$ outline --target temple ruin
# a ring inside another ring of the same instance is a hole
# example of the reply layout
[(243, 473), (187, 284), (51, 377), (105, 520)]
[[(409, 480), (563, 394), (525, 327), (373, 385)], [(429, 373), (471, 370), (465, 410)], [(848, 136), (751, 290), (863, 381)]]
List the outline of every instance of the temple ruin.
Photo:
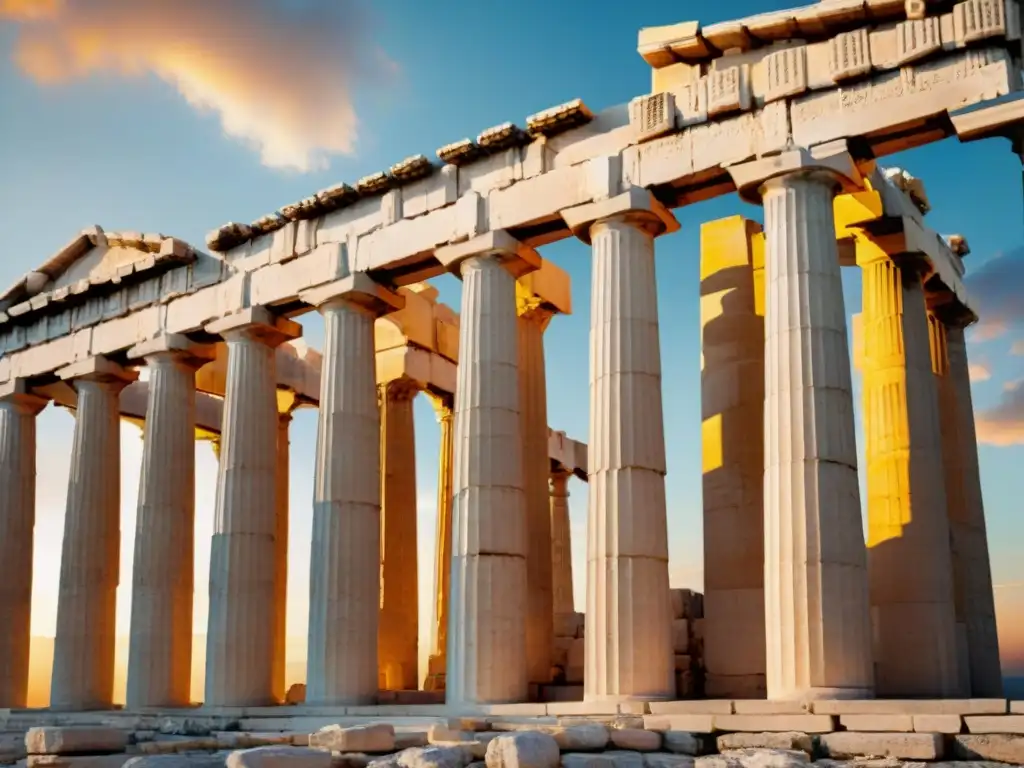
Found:
[[(652, 89), (627, 103), (594, 113), (579, 99), (482, 132), (357, 181), (325, 189), (249, 224), (229, 223), (210, 233), (204, 250), (167, 236), (88, 230), (0, 297), (0, 550), (7, 565), (0, 661), (0, 707), (23, 707), (34, 507), (34, 416), (50, 401), (76, 409), (63, 550), (51, 710), (110, 710), (119, 508), (118, 418), (143, 421), (145, 437), (137, 532), (133, 598), (128, 710), (189, 708), (186, 638), (190, 634), (194, 440), (214, 440), (219, 461), (203, 712), (246, 711), (270, 718), (284, 699), (282, 557), (287, 536), (287, 423), (295, 407), (318, 408), (305, 712), (343, 711), (349, 717), (461, 714), (640, 716), (647, 731), (919, 731), (913, 716), (949, 717), (920, 724), (927, 734), (1024, 732), (1003, 696), (964, 332), (978, 318), (964, 287), (966, 237), (938, 235), (921, 179), (881, 163), (887, 155), (954, 136), (964, 142), (1004, 136), (1021, 153), (1021, 20), (1018, 0), (826, 0), (702, 28), (696, 21), (639, 31), (638, 53), (651, 65)], [(732, 192), (764, 207), (763, 225), (737, 217), (706, 223), (701, 234), (702, 410), (705, 595), (684, 597), (669, 588), (665, 490), (666, 463), (654, 254), (656, 238), (679, 228), (672, 209)], [(549, 429), (543, 350), (544, 329), (556, 314), (570, 314), (568, 276), (541, 256), (544, 245), (570, 236), (592, 246), (590, 425), (585, 446)], [(441, 424), (436, 621), (427, 678), (417, 680), (415, 582), (415, 468), (410, 401), (418, 391), (432, 398)], [(574, 473), (589, 486), (585, 624), (572, 611), (565, 479)], [(558, 665), (580, 669), (582, 701), (539, 702)], [(864, 288), (850, 356), (841, 269), (860, 269)], [(866, 464), (858, 468), (850, 360), (863, 373)], [(427, 281), (447, 271), (463, 281), (459, 314), (439, 303)], [(302, 314), (317, 311), (325, 322), (322, 351), (295, 346)], [(706, 701), (679, 701), (681, 677), (699, 652)], [(441, 695), (396, 705), (381, 692), (419, 688)], [(906, 716), (907, 728), (870, 728), (856, 717)], [(691, 621), (684, 644), (673, 633), (678, 621)], [(863, 505), (858, 472), (868, 474)]]

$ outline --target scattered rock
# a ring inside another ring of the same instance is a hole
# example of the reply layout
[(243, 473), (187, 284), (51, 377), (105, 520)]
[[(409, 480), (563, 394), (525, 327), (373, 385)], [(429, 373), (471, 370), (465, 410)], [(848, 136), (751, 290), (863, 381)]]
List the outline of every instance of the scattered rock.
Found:
[(662, 740), (661, 734), (657, 732), (633, 728), (612, 728), (610, 732), (610, 739), (612, 744), (622, 750), (632, 750), (645, 752), (656, 751), (661, 748)]
[(520, 732), (516, 733), (498, 735), (489, 741), (485, 756), (486, 768), (557, 768), (560, 762), (560, 748), (554, 737), (546, 733), (534, 732)]
[(225, 768), (225, 756), (221, 754), (200, 753), (202, 754), (152, 755), (133, 757), (125, 763), (123, 768)]
[(345, 727), (334, 725), (327, 726), (309, 736), (309, 746), (325, 749), (336, 752), (385, 753), (394, 752), (396, 739), (393, 726), (385, 723)]
[(696, 758), (695, 764), (695, 768), (743, 768), (742, 764), (737, 757), (718, 755), (709, 755)]
[(738, 749), (764, 749), (787, 750), (800, 750), (810, 755), (814, 754), (814, 739), (805, 733), (797, 732), (767, 732), (765, 733), (733, 733), (723, 734), (717, 737), (717, 745), (720, 752)]
[(28, 768), (120, 768), (133, 757), (125, 753), (98, 755), (41, 755), (29, 754), (25, 762)]
[(664, 748), (668, 751), (674, 753), (695, 756), (700, 754), (702, 750), (702, 740), (696, 735), (685, 731), (667, 730), (662, 733)]
[(963, 734), (954, 736), (953, 751), (955, 757), (960, 760), (972, 760), (995, 761), (1014, 764), (1024, 764), (1024, 736), (1005, 734)]
[(329, 752), (316, 749), (286, 746), (267, 746), (250, 749), (233, 751), (227, 757), (225, 762), (226, 768), (331, 768), (332, 757)]
[(369, 755), (362, 753), (344, 752), (331, 752), (331, 768), (366, 768), (372, 759)]
[(643, 755), (645, 768), (694, 768), (695, 764), (695, 758), (691, 756), (678, 754), (666, 753), (647, 753)]
[(118, 729), (99, 727), (35, 727), (26, 732), (24, 743), (28, 754), (45, 755), (63, 755), (123, 752), (128, 742), (128, 733)]
[(289, 705), (297, 705), (305, 702), (306, 696), (306, 685), (301, 683), (296, 683), (291, 685), (286, 693), (285, 699), (285, 703)]
[(821, 735), (819, 741), (820, 747), (825, 756), (840, 759), (846, 759), (858, 757), (892, 757), (916, 760), (939, 760), (943, 755), (944, 748), (942, 736), (938, 734), (916, 733), (895, 733), (835, 732)]
[(743, 768), (805, 768), (809, 762), (808, 754), (800, 750), (766, 749), (737, 749), (721, 753), (723, 757), (736, 759)]
[(644, 768), (644, 757), (638, 752), (610, 751), (601, 753), (570, 753), (562, 755), (562, 768)]
[(469, 750), (462, 747), (444, 747), (432, 746), (421, 748), (411, 748), (403, 751), (394, 756), (400, 768), (465, 768), (472, 760), (472, 755)]
[(545, 730), (553, 736), (560, 749), (565, 752), (576, 751), (603, 750), (609, 742), (609, 729), (599, 724), (590, 724), (563, 727), (553, 727)]
[(610, 727), (614, 729), (644, 729), (644, 719), (642, 715), (616, 715), (610, 722)]
[(428, 734), (426, 731), (397, 731), (395, 735), (395, 751), (401, 751), (409, 748), (418, 747), (424, 747), (429, 745)]

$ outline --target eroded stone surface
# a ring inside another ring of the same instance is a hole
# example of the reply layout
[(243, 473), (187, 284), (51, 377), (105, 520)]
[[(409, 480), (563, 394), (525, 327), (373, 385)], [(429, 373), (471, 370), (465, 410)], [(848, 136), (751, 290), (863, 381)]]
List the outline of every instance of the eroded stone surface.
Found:
[(26, 750), (30, 754), (59, 754), (64, 755), (112, 752), (122, 752), (128, 743), (128, 734), (124, 731), (112, 728), (94, 727), (37, 727), (29, 729), (24, 738)]
[(556, 768), (560, 762), (560, 749), (555, 739), (551, 735), (535, 732), (524, 732), (498, 736), (488, 744), (486, 752), (486, 768)]
[(225, 762), (226, 768), (331, 768), (331, 753), (322, 750), (297, 747), (265, 746), (251, 749), (234, 751), (229, 754)]
[(337, 725), (328, 726), (309, 736), (309, 747), (327, 748), (332, 751), (345, 752), (383, 753), (393, 751), (395, 747), (395, 731), (393, 725), (380, 723), (367, 725), (344, 727)]

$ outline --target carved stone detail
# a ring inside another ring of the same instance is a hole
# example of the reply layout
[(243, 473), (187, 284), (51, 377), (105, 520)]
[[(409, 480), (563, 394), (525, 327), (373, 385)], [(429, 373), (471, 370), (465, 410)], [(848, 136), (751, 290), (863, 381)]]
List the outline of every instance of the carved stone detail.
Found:
[(900, 23), (897, 28), (897, 64), (902, 65), (919, 60), (941, 49), (941, 34), (940, 19), (936, 17), (928, 17), (920, 20), (910, 20)]
[(1005, 0), (966, 0), (953, 7), (954, 38), (958, 45), (964, 45), (994, 36), (1005, 36), (1007, 31)]
[(789, 97), (799, 95), (807, 90), (808, 84), (806, 46), (798, 46), (777, 51), (766, 56), (764, 62), (767, 74), (767, 89), (765, 97), (766, 103)]
[(868, 32), (867, 28), (863, 28), (839, 34), (830, 41), (830, 50), (829, 61), (831, 80), (836, 83), (865, 75), (870, 72), (872, 68)]
[(708, 72), (708, 116), (714, 116), (730, 112), (750, 110), (751, 104), (751, 92), (749, 72), (749, 65), (738, 65), (729, 68)]
[(652, 139), (672, 131), (675, 127), (675, 99), (673, 94), (668, 91), (651, 95), (639, 97), (630, 102), (630, 123), (637, 130), (639, 141)]

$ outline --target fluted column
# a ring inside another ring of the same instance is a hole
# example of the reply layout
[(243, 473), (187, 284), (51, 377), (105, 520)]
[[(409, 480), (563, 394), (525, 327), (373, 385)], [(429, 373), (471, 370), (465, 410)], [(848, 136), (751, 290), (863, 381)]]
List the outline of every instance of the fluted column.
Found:
[(361, 274), (303, 295), (304, 300), (320, 309), (325, 328), (315, 472), (307, 669), (307, 702), (318, 704), (362, 704), (375, 702), (378, 691), (378, 636), (381, 572), (381, 495), (380, 416), (376, 392), (374, 321), (389, 306), (401, 306), (400, 296), (386, 294), (365, 275)]
[(435, 551), (435, 604), (431, 643), (431, 654), (428, 661), (428, 674), (424, 686), (424, 690), (445, 690), (447, 627), (449, 609), (452, 544), (452, 486), (453, 430), (454, 420), (453, 403), (447, 398), (432, 396), (431, 401), (435, 409), (441, 432), (439, 453), (437, 517)]
[[(450, 608), (448, 628), (446, 693), (448, 705), (524, 702), (529, 692), (525, 632), (527, 616), (526, 513), (523, 485), (515, 278), (510, 270), (522, 263), (516, 242), (504, 234), (494, 243), (494, 234), (438, 253), (438, 258), (450, 268), (457, 268), (462, 278), (458, 376), (455, 395), (453, 479), (453, 547)], [(464, 258), (449, 261), (447, 254), (461, 248)]]
[(187, 340), (172, 338), (154, 344), (142, 345), (129, 351), (131, 359), (144, 358), (149, 368), (148, 397), (134, 547), (126, 707), (184, 707), (190, 704), (194, 578), (195, 478), (195, 370), (213, 356), (212, 350), (190, 349)]
[(948, 324), (931, 314), (933, 363), (938, 376), (943, 450), (946, 465), (944, 473), (953, 553), (953, 573), (956, 619), (965, 647), (967, 670), (961, 670), (961, 678), (966, 680), (973, 697), (998, 698), (1003, 697), (1003, 689), (990, 562), (979, 469), (973, 405), (963, 327), (955, 324)]
[(937, 388), (933, 374), (923, 286), (913, 264), (898, 265), (876, 244), (858, 235), (857, 258), (863, 276), (863, 382), (867, 472), (868, 558), (871, 606), (875, 638), (874, 655), (878, 695), (944, 697), (968, 694), (958, 691), (950, 538), (943, 474)]
[(205, 703), (212, 706), (262, 706), (274, 702), (273, 665), (274, 656), (277, 506), (277, 453), (278, 415), (276, 395), (276, 345), (301, 334), (298, 324), (274, 317), (264, 310), (252, 310), (210, 325), (208, 331), (221, 335), (227, 343), (228, 358), (214, 530), (211, 552), (206, 668)]
[(764, 446), (766, 673), (767, 696), (771, 699), (860, 698), (874, 695), (866, 559), (861, 519), (846, 316), (835, 235), (833, 200), (839, 182), (836, 174), (811, 168), (773, 177), (762, 185), (766, 239), (765, 388)]
[(287, 596), (290, 496), (290, 427), (297, 398), (293, 392), (285, 390), (277, 390), (278, 417), (276, 475), (275, 577), (274, 586), (274, 636), (272, 674), (274, 700), (283, 703), (287, 692), (286, 670), (287, 652)]
[(0, 708), (22, 708), (26, 706), (28, 689), (35, 511), (36, 464), (36, 415), (46, 406), (47, 400), (30, 393), (21, 379), (0, 386), (0, 560), (4, 565), (4, 577), (0, 584), (0, 669)]
[(418, 389), (412, 381), (400, 380), (378, 385), (381, 414), (382, 500), (381, 598), (378, 637), (378, 660), (382, 690), (414, 690), (418, 688), (418, 630), (417, 510), (415, 437), (413, 415), (413, 401)]
[(78, 394), (61, 559), (50, 705), (51, 709), (78, 710), (111, 708), (114, 678), (116, 593), (119, 579), (120, 549), (120, 447), (119, 392), (138, 375), (103, 358), (94, 358), (59, 371), (62, 378), (69, 380)]
[(549, 498), (551, 551), (552, 557), (552, 583), (553, 615), (559, 615), (575, 612), (572, 573), (571, 531), (568, 500), (569, 496), (568, 486), (569, 472), (560, 469), (551, 472), (549, 480), (550, 484)]
[(518, 362), (522, 463), (526, 518), (527, 552), (527, 603), (526, 648), (529, 682), (544, 684), (550, 683), (554, 635), (552, 584), (551, 524), (550, 515), (547, 398), (543, 333), (556, 311), (522, 284), (517, 283), (518, 341)]
[(759, 698), (765, 695), (764, 500), (764, 404), (765, 400), (764, 243), (760, 226), (738, 215), (701, 225), (701, 380), (704, 542), (704, 654), (706, 695), (716, 698)]

